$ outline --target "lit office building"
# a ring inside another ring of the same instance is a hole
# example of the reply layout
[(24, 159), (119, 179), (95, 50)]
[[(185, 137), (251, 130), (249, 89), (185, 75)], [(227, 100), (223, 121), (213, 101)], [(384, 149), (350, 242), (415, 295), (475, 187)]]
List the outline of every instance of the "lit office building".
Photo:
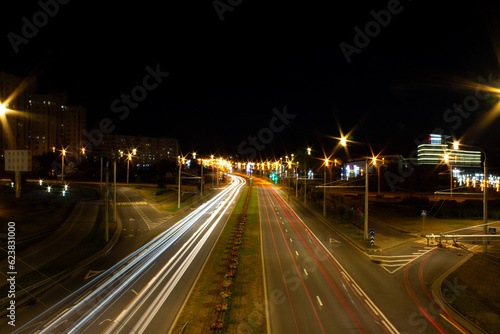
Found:
[(429, 165), (448, 164), (454, 167), (467, 167), (476, 168), (481, 167), (481, 152), (478, 150), (466, 149), (462, 149), (459, 147), (453, 147), (453, 143), (449, 143), (450, 136), (447, 136), (435, 134), (430, 134), (428, 138), (427, 142), (418, 146), (418, 165)]

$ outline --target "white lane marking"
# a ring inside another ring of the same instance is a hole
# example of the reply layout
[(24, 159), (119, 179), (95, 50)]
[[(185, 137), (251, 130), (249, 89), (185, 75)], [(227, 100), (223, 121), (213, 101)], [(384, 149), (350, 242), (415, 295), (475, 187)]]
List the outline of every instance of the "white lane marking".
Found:
[(298, 257), (299, 255), (299, 254), (296, 250), (295, 252)]
[(316, 297), (318, 301), (319, 306), (322, 307), (323, 305), (323, 304), (319, 296), (316, 296)]
[(384, 320), (382, 318), (382, 322), (384, 325), (390, 332), (395, 334), (399, 332), (392, 326), (393, 325), (389, 323), (389, 324)]
[(365, 301), (367, 304), (378, 317), (379, 315), (379, 314), (375, 308), (375, 306), (371, 300), (365, 299)]
[(308, 273), (306, 269), (305, 268), (303, 269), (306, 276), (308, 276)]

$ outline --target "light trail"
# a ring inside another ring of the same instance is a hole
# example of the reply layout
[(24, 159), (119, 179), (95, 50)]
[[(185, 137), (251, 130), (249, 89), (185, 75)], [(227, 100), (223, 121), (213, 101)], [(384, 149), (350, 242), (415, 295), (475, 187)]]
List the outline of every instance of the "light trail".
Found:
[[(140, 291), (114, 319), (108, 327), (106, 333), (118, 333), (125, 327), (128, 333), (133, 326), (135, 332), (140, 333), (144, 331), (162, 305), (174, 289), (187, 269), (196, 257), (228, 209), (233, 200), (237, 197), (246, 182), (243, 178), (229, 175), (232, 179), (231, 184), (209, 201), (203, 204), (189, 215), (142, 247), (123, 259), (90, 282), (17, 330), (13, 333), (24, 333), (29, 328), (31, 334), (36, 327), (38, 333), (79, 333), (84, 332), (98, 321), (105, 312), (110, 311), (112, 307), (117, 308), (117, 303), (131, 288), (135, 284), (143, 278), (149, 280)], [(165, 254), (174, 245), (179, 248), (151, 279), (144, 277), (149, 271), (154, 270), (154, 266), (159, 264), (159, 257)], [(145, 302), (154, 295), (154, 302), (148, 304), (148, 311), (143, 313), (141, 321), (130, 326), (125, 324), (147, 303)], [(175, 245), (185, 238), (189, 238), (181, 245)], [(165, 282), (169, 275), (173, 276)]]

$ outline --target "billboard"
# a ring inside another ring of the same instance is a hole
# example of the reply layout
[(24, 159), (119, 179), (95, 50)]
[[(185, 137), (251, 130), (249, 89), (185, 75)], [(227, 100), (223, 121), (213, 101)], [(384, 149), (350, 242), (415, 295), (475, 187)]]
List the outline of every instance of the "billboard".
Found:
[(31, 152), (28, 150), (5, 150), (5, 171), (31, 171)]

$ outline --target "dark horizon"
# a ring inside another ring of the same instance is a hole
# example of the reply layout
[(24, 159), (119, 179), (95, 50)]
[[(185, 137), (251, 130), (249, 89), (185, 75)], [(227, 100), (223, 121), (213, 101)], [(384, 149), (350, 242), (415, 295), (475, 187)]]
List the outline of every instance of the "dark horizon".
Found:
[[(420, 2), (379, 1), (362, 4), (343, 4), (333, 10), (327, 7), (308, 7), (292, 4), (262, 4), (241, 2), (230, 11), (218, 12), (210, 2), (199, 6), (183, 4), (168, 4), (168, 9), (151, 4), (102, 8), (80, 3), (59, 4), (57, 10), (28, 42), (19, 44), (17, 54), (8, 38), (10, 33), (22, 34), (23, 16), (30, 20), (42, 7), (35, 1), (28, 5), (10, 4), (9, 17), (2, 23), (4, 59), (1, 70), (23, 76), (32, 72), (37, 74), (40, 92), (66, 91), (69, 95), (69, 104), (87, 107), (87, 128), (91, 129), (103, 118), (111, 118), (118, 134), (178, 138), (183, 154), (192, 151), (237, 154), (241, 144), (270, 126), (276, 110), (286, 109), (294, 117), (281, 131), (276, 131), (261, 153), (282, 155), (302, 147), (311, 146), (318, 152), (332, 150), (341, 127), (344, 134), (355, 128), (352, 135), (355, 140), (370, 143), (376, 151), (407, 156), (416, 148), (415, 141), (436, 129), (459, 138), (468, 133), (478, 121), (498, 101), (495, 97), (474, 100), (478, 78), (498, 80), (499, 66), (495, 51), (498, 46), (496, 20), (499, 5), (488, 0), (468, 5), (452, 2), (428, 5)], [(116, 106), (123, 106), (122, 94), (130, 95), (137, 86), (143, 86), (148, 67), (168, 74), (153, 88), (145, 90), (147, 94), (122, 120)], [(498, 160), (499, 150), (495, 145), (500, 119), (496, 119), (464, 140), (487, 150), (489, 161)], [(365, 29), (372, 22), (377, 22), (379, 29), (367, 34)], [(470, 110), (453, 110), (455, 104), (465, 104)]]

